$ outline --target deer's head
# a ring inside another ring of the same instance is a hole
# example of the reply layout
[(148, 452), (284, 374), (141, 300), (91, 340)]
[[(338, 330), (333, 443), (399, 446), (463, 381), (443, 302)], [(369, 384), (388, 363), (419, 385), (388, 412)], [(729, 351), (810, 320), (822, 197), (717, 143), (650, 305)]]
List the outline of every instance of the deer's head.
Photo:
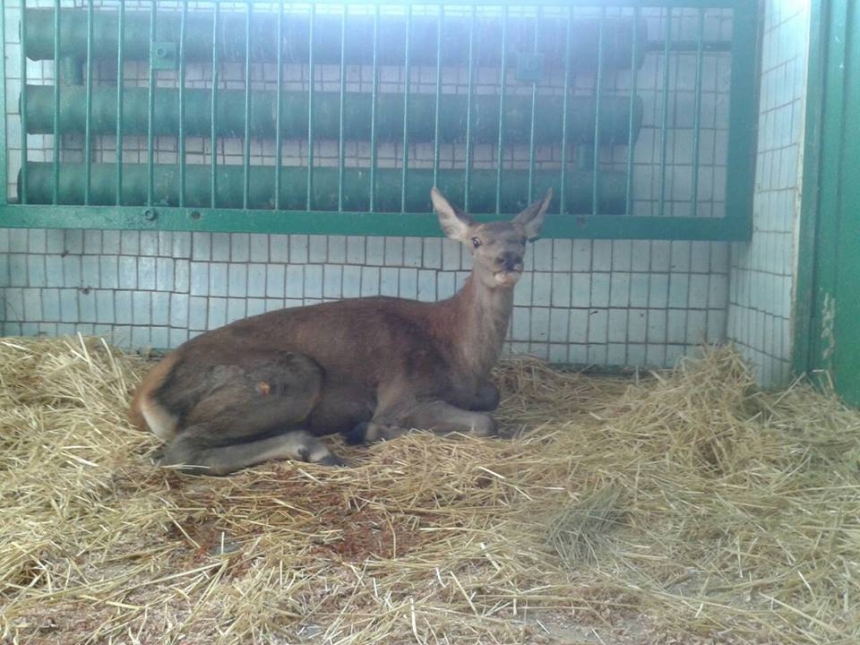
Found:
[(486, 223), (477, 223), (466, 213), (450, 204), (437, 188), (431, 190), (431, 198), (442, 228), (447, 237), (459, 241), (468, 247), (473, 257), (473, 275), (485, 286), (491, 288), (513, 288), (523, 272), (523, 260), (527, 242), (538, 237), (545, 214), (552, 198), (552, 189), (548, 190), (542, 199), (532, 204), (509, 221), (498, 221)]

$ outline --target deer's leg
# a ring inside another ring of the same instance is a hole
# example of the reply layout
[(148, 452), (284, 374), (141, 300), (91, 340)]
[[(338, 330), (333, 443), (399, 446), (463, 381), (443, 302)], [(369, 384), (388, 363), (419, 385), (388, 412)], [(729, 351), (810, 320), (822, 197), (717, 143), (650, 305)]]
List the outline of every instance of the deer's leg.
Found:
[(428, 430), (438, 434), (448, 434), (455, 433), (468, 434), (479, 437), (485, 437), (497, 434), (497, 423), (491, 416), (477, 412), (465, 410), (441, 401), (415, 403), (397, 410), (378, 412), (370, 422), (360, 424), (346, 436), (349, 443), (371, 442), (392, 439), (407, 433), (414, 429)]
[(496, 410), (500, 402), (500, 393), (497, 387), (488, 382), (479, 387), (475, 397), (470, 407), (471, 411), (479, 411), (483, 412)]
[(209, 440), (212, 429), (208, 424), (203, 424), (186, 429), (170, 442), (164, 452), (161, 465), (176, 466), (185, 473), (223, 476), (241, 469), (269, 461), (286, 459), (334, 466), (345, 465), (344, 461), (331, 451), (317, 438), (302, 430), (296, 430), (231, 445), (210, 445)]
[[(318, 440), (301, 428), (321, 396), (324, 377), (322, 370), (313, 360), (300, 354), (283, 353), (243, 355), (237, 364), (209, 366), (197, 378), (207, 384), (204, 393), (185, 408), (183, 427), (168, 443), (163, 452), (162, 465), (180, 466), (188, 472), (224, 475), (249, 466), (276, 459), (291, 459), (336, 465), (344, 463)], [(167, 392), (157, 396), (167, 400), (180, 400), (182, 394)], [(188, 374), (180, 375), (170, 385), (179, 386), (184, 379), (193, 382)]]

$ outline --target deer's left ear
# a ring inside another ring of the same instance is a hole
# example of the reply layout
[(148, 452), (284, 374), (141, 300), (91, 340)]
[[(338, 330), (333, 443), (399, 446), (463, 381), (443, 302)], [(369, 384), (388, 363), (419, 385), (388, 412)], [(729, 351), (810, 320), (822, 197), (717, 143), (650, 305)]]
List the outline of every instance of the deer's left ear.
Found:
[(549, 188), (542, 199), (534, 203), (522, 211), (513, 219), (513, 223), (522, 228), (526, 236), (530, 241), (538, 237), (544, 221), (544, 217), (553, 197), (553, 189)]
[(443, 231), (447, 237), (464, 243), (468, 240), (471, 227), (473, 223), (472, 219), (463, 211), (451, 205), (438, 189), (434, 187), (431, 191), (431, 199), (438, 216)]

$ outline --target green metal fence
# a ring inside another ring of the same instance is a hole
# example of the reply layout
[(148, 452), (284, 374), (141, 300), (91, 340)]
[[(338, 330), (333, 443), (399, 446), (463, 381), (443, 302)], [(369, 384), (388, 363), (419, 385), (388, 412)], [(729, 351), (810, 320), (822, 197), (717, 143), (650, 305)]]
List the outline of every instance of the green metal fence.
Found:
[(479, 217), (514, 211), (551, 185), (558, 194), (544, 232), (547, 237), (585, 237), (731, 240), (749, 236), (755, 123), (757, 4), (748, 0), (555, 1), (316, 3), (143, 0), (139, 2), (28, 0), (2, 11), (6, 58), (0, 89), (6, 124), (0, 133), (0, 160), (6, 181), (0, 187), (0, 227), (112, 228), (385, 235), (437, 235), (428, 195), (434, 184)]

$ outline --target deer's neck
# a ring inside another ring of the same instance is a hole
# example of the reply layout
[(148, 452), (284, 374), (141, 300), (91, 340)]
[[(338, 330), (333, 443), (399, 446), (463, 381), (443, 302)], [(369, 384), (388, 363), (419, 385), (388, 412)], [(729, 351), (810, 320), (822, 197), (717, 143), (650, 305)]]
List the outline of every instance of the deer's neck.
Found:
[(453, 329), (459, 330), (453, 336), (452, 342), (464, 367), (479, 379), (485, 379), (499, 358), (507, 332), (512, 311), (513, 301), (513, 290), (500, 288), (492, 289), (482, 285), (474, 276), (470, 276), (461, 290), (450, 300)]

